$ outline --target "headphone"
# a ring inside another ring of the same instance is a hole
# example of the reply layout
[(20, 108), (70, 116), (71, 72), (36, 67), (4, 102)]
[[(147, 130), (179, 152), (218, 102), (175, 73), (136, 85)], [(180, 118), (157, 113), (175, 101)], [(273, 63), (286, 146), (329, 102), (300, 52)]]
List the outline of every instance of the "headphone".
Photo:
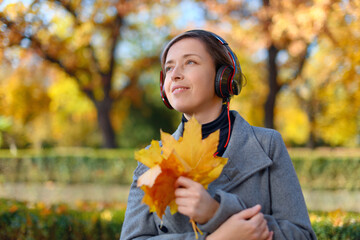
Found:
[[(220, 66), (216, 73), (215, 82), (215, 92), (217, 96), (223, 99), (227, 102), (229, 101), (230, 97), (234, 95), (238, 95), (241, 91), (242, 87), (242, 73), (240, 64), (237, 57), (231, 49), (226, 41), (222, 38), (214, 33), (202, 30), (191, 30), (184, 33), (198, 32), (202, 32), (210, 34), (219, 41), (221, 45), (225, 47), (230, 58), (232, 62), (232, 65), (224, 65)], [(167, 108), (173, 109), (166, 95), (164, 85), (165, 79), (163, 71), (160, 71), (160, 94), (163, 101)]]

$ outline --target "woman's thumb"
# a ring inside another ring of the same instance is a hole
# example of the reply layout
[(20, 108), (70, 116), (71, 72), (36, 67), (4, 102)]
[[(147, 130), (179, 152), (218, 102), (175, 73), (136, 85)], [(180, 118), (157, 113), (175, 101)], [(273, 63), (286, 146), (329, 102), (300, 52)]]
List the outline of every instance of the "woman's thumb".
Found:
[(244, 219), (246, 220), (251, 218), (255, 215), (260, 212), (261, 208), (261, 205), (258, 204), (253, 207), (249, 208), (248, 208), (244, 210), (239, 212), (237, 215), (239, 218)]

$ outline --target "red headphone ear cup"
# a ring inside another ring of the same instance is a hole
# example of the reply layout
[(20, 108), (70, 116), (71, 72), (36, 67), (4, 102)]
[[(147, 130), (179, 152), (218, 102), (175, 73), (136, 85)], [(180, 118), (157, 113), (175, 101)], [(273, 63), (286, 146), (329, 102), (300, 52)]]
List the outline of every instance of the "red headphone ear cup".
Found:
[(160, 71), (160, 95), (163, 102), (167, 108), (172, 109), (173, 109), (173, 108), (168, 100), (167, 96), (166, 95), (165, 89), (164, 82), (165, 81), (163, 71)]
[(215, 91), (218, 97), (219, 96), (221, 98), (228, 98), (231, 96), (232, 92), (231, 86), (231, 82), (234, 72), (234, 70), (232, 66), (226, 65), (222, 65), (217, 71), (215, 81)]

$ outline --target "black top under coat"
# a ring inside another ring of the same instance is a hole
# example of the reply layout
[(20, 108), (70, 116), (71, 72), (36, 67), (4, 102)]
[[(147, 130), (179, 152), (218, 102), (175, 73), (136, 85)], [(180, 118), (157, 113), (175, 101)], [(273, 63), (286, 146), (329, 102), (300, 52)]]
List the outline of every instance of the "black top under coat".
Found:
[[(229, 125), (227, 113), (227, 106), (225, 103), (222, 107), (222, 109), (221, 113), (218, 118), (211, 122), (202, 125), (202, 139), (206, 138), (208, 136), (212, 133), (219, 129), (220, 129), (220, 136), (219, 143), (217, 151), (217, 156), (222, 156), (225, 150), (225, 146), (228, 136), (229, 129)], [(230, 116), (231, 126), (233, 125), (235, 118), (230, 112)], [(182, 117), (182, 122), (183, 124), (188, 121), (183, 114)], [(231, 130), (229, 131), (232, 131), (232, 127)]]

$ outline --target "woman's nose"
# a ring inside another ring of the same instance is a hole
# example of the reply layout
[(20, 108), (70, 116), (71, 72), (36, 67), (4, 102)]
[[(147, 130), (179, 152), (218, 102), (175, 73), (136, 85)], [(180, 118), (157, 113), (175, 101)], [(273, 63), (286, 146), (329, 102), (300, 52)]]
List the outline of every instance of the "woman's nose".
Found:
[(175, 66), (171, 74), (171, 80), (174, 81), (183, 79), (184, 75), (183, 77), (183, 72), (181, 66)]

